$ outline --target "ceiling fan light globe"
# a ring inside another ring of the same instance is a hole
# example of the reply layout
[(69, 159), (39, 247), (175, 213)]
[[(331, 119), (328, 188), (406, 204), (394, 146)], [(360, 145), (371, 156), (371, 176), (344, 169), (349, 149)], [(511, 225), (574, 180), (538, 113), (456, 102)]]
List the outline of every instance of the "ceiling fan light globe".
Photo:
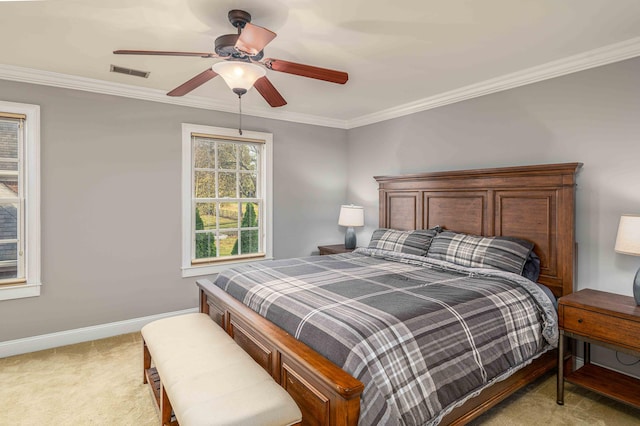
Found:
[(218, 62), (212, 66), (212, 70), (222, 77), (230, 89), (242, 89), (246, 91), (250, 90), (256, 80), (266, 75), (266, 70), (262, 67), (248, 62), (232, 61), (225, 61), (223, 62)]

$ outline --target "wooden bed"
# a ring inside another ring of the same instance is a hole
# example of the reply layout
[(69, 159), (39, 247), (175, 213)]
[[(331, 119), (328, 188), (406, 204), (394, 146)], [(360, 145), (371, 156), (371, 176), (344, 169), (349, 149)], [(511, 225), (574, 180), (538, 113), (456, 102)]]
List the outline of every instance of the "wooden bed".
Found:
[[(541, 259), (540, 283), (547, 285), (557, 297), (573, 292), (575, 261), (575, 175), (581, 163), (557, 164), (376, 177), (379, 187), (379, 227), (406, 230), (428, 228), (437, 225), (456, 231), (485, 236), (514, 236), (535, 242), (535, 251)], [(208, 281), (204, 279), (197, 282), (200, 289), (200, 311), (208, 314), (217, 323), (291, 394), (303, 413), (303, 425), (357, 425), (363, 384)], [(442, 424), (464, 424), (490, 408), (521, 387), (537, 378), (557, 365), (556, 351), (550, 351), (507, 379), (493, 385), (455, 409), (443, 419)]]

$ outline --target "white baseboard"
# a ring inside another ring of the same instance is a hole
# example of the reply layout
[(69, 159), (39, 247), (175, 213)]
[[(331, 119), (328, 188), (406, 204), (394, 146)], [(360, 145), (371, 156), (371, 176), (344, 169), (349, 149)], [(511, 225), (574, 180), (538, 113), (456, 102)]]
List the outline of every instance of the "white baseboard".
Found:
[(43, 350), (78, 343), (94, 340), (140, 331), (143, 326), (153, 321), (164, 318), (184, 314), (198, 312), (197, 308), (171, 312), (144, 317), (76, 329), (19, 339), (4, 342), (0, 342), (0, 358)]

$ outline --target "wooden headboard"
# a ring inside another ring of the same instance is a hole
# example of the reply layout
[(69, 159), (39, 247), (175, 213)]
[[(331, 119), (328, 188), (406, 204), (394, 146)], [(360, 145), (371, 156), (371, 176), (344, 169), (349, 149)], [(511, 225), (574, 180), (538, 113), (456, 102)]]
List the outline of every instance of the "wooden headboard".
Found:
[(575, 235), (575, 178), (581, 163), (566, 163), (542, 165), (440, 172), (395, 176), (375, 176), (379, 186), (379, 227), (403, 230), (424, 229), (439, 225), (450, 230), (484, 236), (510, 236), (522, 238), (535, 243), (534, 251), (541, 258), (541, 273), (539, 282), (548, 286), (557, 297), (573, 292), (576, 254)]

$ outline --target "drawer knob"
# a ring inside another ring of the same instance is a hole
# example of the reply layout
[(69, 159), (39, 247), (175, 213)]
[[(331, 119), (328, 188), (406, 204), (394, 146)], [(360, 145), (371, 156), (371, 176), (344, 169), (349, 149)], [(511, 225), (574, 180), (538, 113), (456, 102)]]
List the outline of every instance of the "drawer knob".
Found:
[(583, 321), (584, 320), (580, 318), (579, 320), (578, 318), (578, 323), (582, 323)]

